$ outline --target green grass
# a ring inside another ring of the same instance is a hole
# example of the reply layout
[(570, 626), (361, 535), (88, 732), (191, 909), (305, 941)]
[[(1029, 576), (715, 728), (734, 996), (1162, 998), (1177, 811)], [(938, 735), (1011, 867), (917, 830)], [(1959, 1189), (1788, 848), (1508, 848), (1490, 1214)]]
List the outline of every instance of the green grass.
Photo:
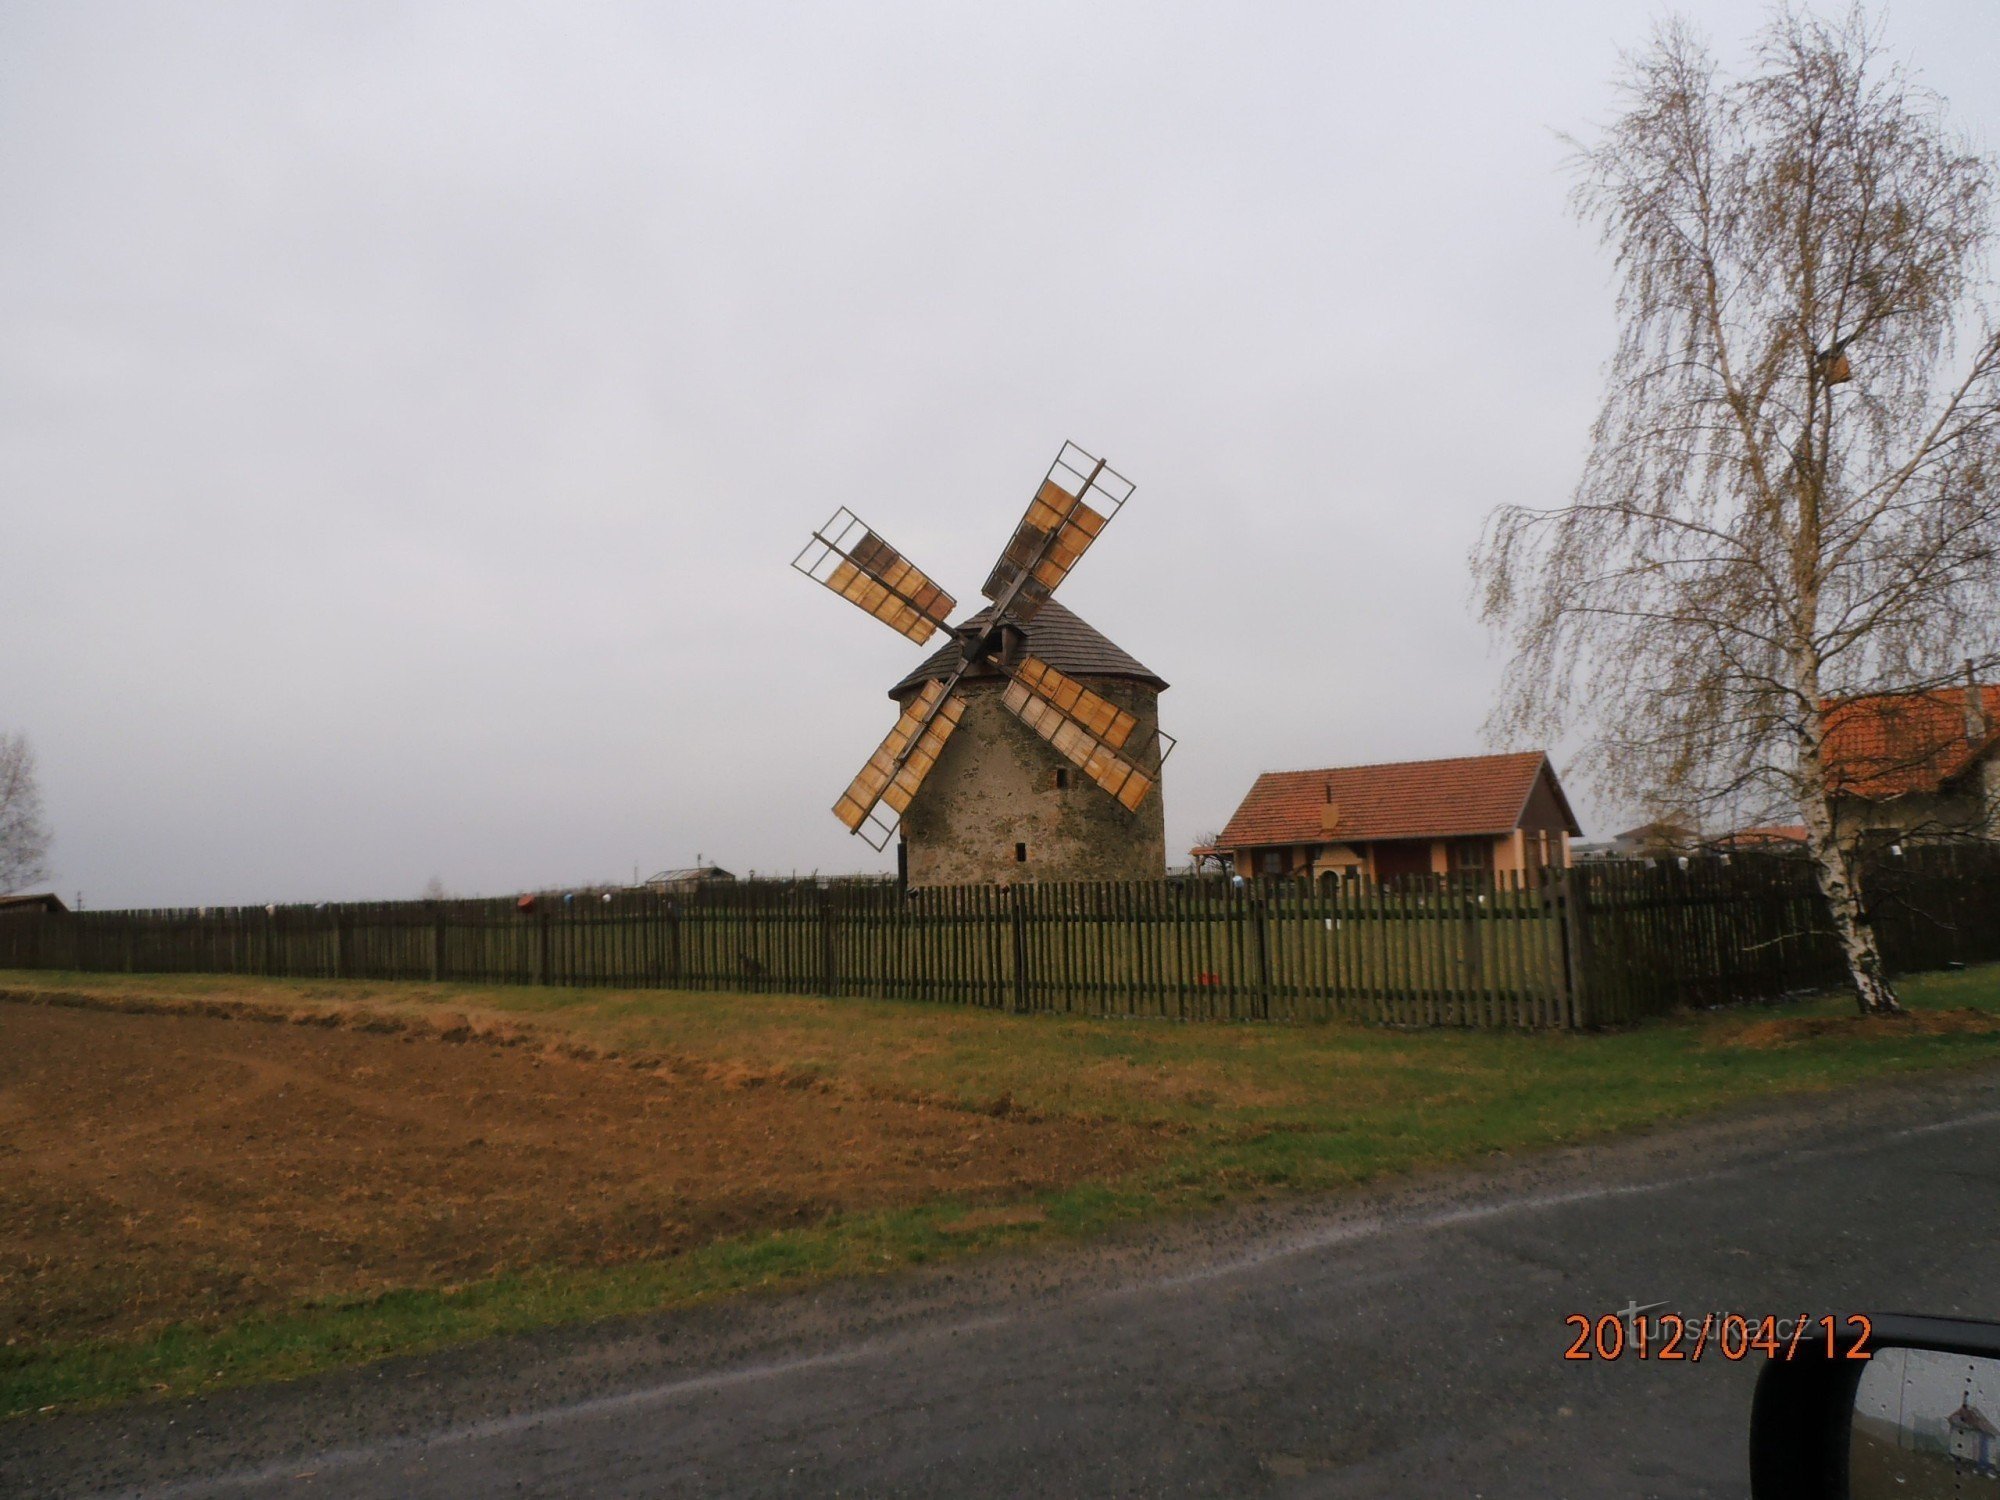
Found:
[[(506, 1332), (681, 1306), (759, 1288), (792, 1287), (1014, 1244), (1080, 1239), (1133, 1219), (1184, 1212), (1254, 1194), (1325, 1189), (1668, 1122), (1754, 1100), (2000, 1059), (2000, 1031), (1933, 1032), (1892, 1023), (1845, 1027), (1778, 1045), (1746, 1045), (1745, 1029), (1776, 1018), (1845, 1017), (1852, 1004), (1840, 996), (1667, 1019), (1620, 1032), (1584, 1035), (1382, 1030), (1357, 1026), (1186, 1025), (1001, 1014), (904, 1003), (712, 994), (277, 981), (205, 977), (0, 973), (0, 987), (385, 1013), (429, 1025), (449, 1017), (530, 1026), (608, 1051), (665, 1053), (717, 1064), (818, 1075), (845, 1086), (989, 1108), (1001, 1098), (1034, 1112), (1126, 1120), (1169, 1128), (1174, 1148), (1162, 1163), (1126, 1180), (1088, 1183), (1035, 1199), (1038, 1221), (947, 1230), (965, 1206), (946, 1201), (714, 1243), (672, 1259), (622, 1267), (515, 1275), (457, 1288), (413, 1287), (362, 1302), (284, 1308), (223, 1325), (184, 1325), (141, 1339), (0, 1348), (0, 1411), (9, 1414), (277, 1379)], [(2000, 966), (1908, 978), (1901, 989), (1913, 1009), (2000, 1012)]]

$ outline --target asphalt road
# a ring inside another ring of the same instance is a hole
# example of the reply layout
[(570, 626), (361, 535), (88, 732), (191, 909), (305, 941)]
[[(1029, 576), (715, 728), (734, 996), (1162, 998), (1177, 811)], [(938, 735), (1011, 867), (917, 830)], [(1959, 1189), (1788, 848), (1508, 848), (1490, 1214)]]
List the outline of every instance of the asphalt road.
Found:
[(536, 1335), (279, 1388), (0, 1428), (0, 1494), (385, 1497), (912, 1494), (923, 1495), (1742, 1496), (1753, 1363), (1565, 1362), (1566, 1316), (1658, 1302), (1684, 1314), (1904, 1310), (2000, 1319), (2000, 1073), (1985, 1072), (1784, 1107), (1594, 1148), (1519, 1159), (1386, 1192), (1239, 1211), (1080, 1252), (1010, 1258), (599, 1328)]

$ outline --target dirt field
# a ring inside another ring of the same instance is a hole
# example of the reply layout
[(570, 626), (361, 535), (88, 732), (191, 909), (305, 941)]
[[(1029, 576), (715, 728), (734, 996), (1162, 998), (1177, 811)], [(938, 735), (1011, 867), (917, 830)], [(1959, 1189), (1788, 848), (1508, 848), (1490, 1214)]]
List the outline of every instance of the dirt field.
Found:
[(725, 1235), (811, 1223), (832, 1214), (952, 1197), (991, 1204), (1038, 1189), (1116, 1174), (1155, 1153), (1158, 1137), (1130, 1127), (959, 1109), (862, 1094), (793, 1077), (569, 1056), (535, 1039), (443, 1040), (440, 1035), (0, 1002), (0, 1339), (9, 1345), (138, 1332), (157, 1324), (414, 1286), (445, 1286), (528, 1266), (606, 1264), (671, 1253)]

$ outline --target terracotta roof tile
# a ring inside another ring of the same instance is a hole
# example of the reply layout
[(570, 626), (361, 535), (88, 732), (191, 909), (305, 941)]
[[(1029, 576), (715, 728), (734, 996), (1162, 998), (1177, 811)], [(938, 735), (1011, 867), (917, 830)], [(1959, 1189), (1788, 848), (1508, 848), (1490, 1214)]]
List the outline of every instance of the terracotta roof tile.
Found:
[[(1548, 757), (1540, 751), (1261, 774), (1217, 840), (1223, 848), (1343, 841), (1498, 835), (1513, 831)], [(1571, 834), (1581, 832), (1557, 784), (1556, 795)], [(1338, 806), (1338, 818), (1331, 832), (1325, 831), (1324, 808), (1329, 799)]]
[(1914, 792), (1933, 792), (2000, 744), (2000, 685), (1979, 688), (1987, 733), (1977, 740), (1966, 734), (1966, 688), (1954, 688), (1915, 693), (1870, 695), (1829, 702), (1826, 706), (1826, 733), (1823, 752), (1834, 793), (1874, 801)]
[(1760, 846), (1783, 846), (1805, 844), (1808, 839), (1808, 830), (1804, 824), (1787, 825), (1766, 825), (1746, 827), (1725, 835), (1717, 842), (1741, 847)]

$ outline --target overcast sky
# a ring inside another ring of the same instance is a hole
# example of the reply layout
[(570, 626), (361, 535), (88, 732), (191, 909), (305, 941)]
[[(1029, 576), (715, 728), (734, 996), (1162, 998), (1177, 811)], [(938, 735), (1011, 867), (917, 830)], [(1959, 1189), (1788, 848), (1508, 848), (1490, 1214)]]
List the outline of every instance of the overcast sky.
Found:
[[(1223, 822), (1257, 771), (1477, 752), (1502, 660), (1471, 613), (1465, 554), (1490, 506), (1561, 501), (1575, 479), (1612, 334), (1608, 259), (1566, 212), (1560, 139), (1608, 117), (1617, 50), (1641, 44), (1660, 8), (1630, 3), (1209, 5), (106, 5), (0, 2), (0, 730), (27, 730), (39, 754), (59, 888), (93, 906), (414, 896), (433, 874), (464, 894), (630, 876), (707, 857), (739, 872), (884, 868), (827, 810), (894, 718), (885, 692), (919, 650), (786, 568), (809, 529), (846, 503), (968, 601), (1061, 441), (1073, 438), (1137, 482), (1136, 498), (1063, 588), (1063, 601), (1171, 682), (1161, 717), (1182, 742), (1164, 781), (1170, 849)], [(2000, 119), (2000, 9), (1990, 0), (1903, 0), (1889, 38), (1989, 148)], [(1688, 8), (1733, 54), (1760, 12), (1736, 3)], [(1582, 794), (1578, 808), (1595, 836), (1626, 812)]]

